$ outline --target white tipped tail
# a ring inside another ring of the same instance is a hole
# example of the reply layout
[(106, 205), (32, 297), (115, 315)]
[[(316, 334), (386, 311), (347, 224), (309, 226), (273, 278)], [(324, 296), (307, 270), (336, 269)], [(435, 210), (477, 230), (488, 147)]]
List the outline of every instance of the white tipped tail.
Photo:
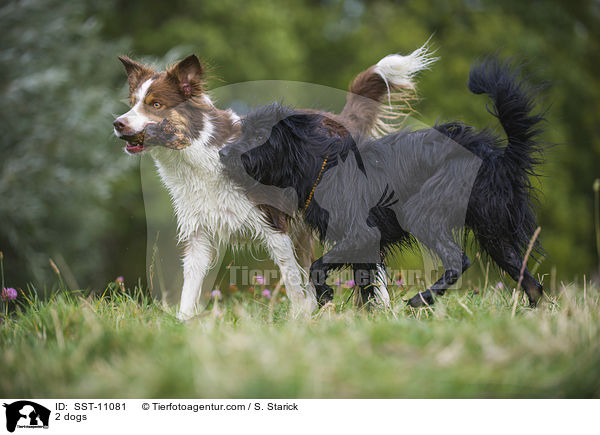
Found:
[(387, 87), (388, 106), (382, 105), (372, 131), (373, 136), (378, 137), (394, 132), (401, 128), (404, 122), (413, 111), (410, 103), (416, 100), (416, 88), (415, 75), (421, 71), (429, 69), (439, 58), (434, 56), (435, 51), (430, 50), (430, 38), (422, 46), (406, 56), (395, 54), (389, 55), (380, 60), (372, 71), (381, 76)]
[(376, 65), (374, 71), (382, 77), (389, 87), (398, 87), (412, 89), (415, 87), (414, 76), (419, 72), (427, 69), (440, 58), (433, 56), (435, 51), (431, 51), (429, 45), (429, 39), (424, 45), (417, 49), (407, 56), (396, 54), (389, 55), (380, 60)]

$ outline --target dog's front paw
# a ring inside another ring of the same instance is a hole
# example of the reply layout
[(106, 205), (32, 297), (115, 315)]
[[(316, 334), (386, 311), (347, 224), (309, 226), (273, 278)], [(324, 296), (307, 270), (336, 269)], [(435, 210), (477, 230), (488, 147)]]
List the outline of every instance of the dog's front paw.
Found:
[(418, 294), (407, 301), (408, 305), (414, 308), (431, 305), (435, 302), (429, 290), (426, 291)]
[(183, 323), (184, 323), (190, 320), (194, 317), (194, 314), (192, 313), (188, 313), (181, 311), (179, 311), (176, 316), (177, 320)]
[(543, 290), (541, 285), (537, 285), (539, 286), (531, 287), (526, 289), (526, 294), (528, 298), (530, 308), (536, 308), (538, 304), (542, 298), (543, 294)]
[(308, 297), (302, 298), (293, 302), (291, 307), (290, 314), (291, 318), (296, 319), (310, 319), (313, 312), (316, 309), (317, 305), (315, 298), (314, 297)]
[(317, 298), (318, 306), (322, 307), (326, 304), (332, 301), (334, 296), (334, 291), (330, 286), (326, 285), (315, 285), (316, 290), (317, 294)]

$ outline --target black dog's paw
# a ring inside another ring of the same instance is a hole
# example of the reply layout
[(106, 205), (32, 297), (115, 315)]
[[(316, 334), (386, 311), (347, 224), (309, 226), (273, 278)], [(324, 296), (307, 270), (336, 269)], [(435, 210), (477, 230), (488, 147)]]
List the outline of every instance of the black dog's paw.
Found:
[(532, 297), (528, 295), (528, 300), (530, 309), (531, 308), (535, 308), (538, 306), (538, 302), (539, 302), (541, 298), (539, 297)]
[(415, 308), (432, 305), (435, 302), (429, 290), (417, 294), (407, 301), (407, 304), (412, 307)]
[(334, 292), (332, 288), (326, 285), (322, 285), (324, 286), (315, 286), (317, 291), (317, 298), (318, 306), (321, 307), (330, 302), (333, 300)]
[(530, 308), (536, 308), (538, 304), (542, 298), (543, 294), (543, 289), (541, 285), (534, 286), (536, 287), (526, 289), (526, 294), (528, 298)]

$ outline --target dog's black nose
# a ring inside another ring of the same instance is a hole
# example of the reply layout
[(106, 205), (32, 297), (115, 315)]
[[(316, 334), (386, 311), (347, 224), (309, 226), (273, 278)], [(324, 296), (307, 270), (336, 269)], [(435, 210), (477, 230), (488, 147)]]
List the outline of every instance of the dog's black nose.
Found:
[(125, 129), (125, 124), (118, 119), (120, 118), (117, 118), (113, 123), (114, 128), (119, 132), (120, 132)]

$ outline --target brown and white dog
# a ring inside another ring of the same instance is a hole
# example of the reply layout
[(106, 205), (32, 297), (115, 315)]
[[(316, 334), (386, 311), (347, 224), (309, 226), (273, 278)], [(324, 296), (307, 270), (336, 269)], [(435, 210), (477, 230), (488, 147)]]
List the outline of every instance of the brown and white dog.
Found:
[[(179, 242), (186, 245), (183, 261), (184, 279), (178, 318), (185, 321), (195, 315), (203, 281), (210, 266), (213, 253), (219, 244), (228, 244), (240, 237), (250, 238), (264, 245), (280, 270), (294, 313), (309, 313), (317, 306), (313, 288), (308, 284), (307, 273), (299, 264), (310, 265), (310, 233), (302, 227), (296, 230), (279, 210), (255, 206), (242, 190), (224, 174), (218, 152), (227, 143), (236, 139), (240, 133), (239, 117), (231, 110), (221, 110), (214, 106), (204, 86), (203, 68), (196, 55), (191, 55), (164, 71), (159, 72), (125, 57), (120, 57), (128, 77), (131, 109), (114, 121), (114, 134), (126, 142), (125, 152), (132, 154), (148, 151), (155, 161), (160, 176), (171, 196), (178, 222)], [(435, 61), (425, 45), (407, 56), (389, 55), (358, 75), (351, 84), (344, 109), (340, 114), (331, 116), (357, 134), (369, 134), (390, 128), (390, 118), (401, 119), (409, 114), (415, 88), (414, 75)], [(149, 144), (148, 128), (166, 124), (177, 139), (159, 146)], [(389, 306), (385, 270), (381, 267), (376, 294), (380, 304)], [(391, 107), (392, 98), (402, 104)]]

